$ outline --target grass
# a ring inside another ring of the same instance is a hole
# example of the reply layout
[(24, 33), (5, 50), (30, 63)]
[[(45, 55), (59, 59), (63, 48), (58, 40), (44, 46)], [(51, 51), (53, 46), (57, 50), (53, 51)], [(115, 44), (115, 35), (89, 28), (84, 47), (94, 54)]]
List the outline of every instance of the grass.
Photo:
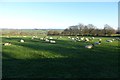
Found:
[[(2, 37), (3, 43), (6, 42), (10, 42), (13, 44), (10, 46), (3, 46), (2, 48), (3, 70), (3, 75), (2, 73), (3, 78), (42, 78), (46, 77), (51, 78), (95, 78), (117, 78), (118, 76), (118, 54), (119, 56), (118, 50), (120, 50), (120, 49), (118, 46), (118, 41), (115, 41), (111, 43), (107, 43), (106, 40), (108, 39), (112, 39), (112, 37), (100, 37), (102, 40), (102, 44), (100, 45), (98, 45), (91, 49), (87, 49), (83, 47), (87, 44), (88, 44), (92, 43), (98, 40), (99, 37), (96, 37), (96, 39), (88, 43), (86, 42), (73, 42), (66, 37), (68, 36), (66, 36), (61, 39), (56, 40), (57, 43), (55, 44), (45, 43), (45, 42), (38, 39), (31, 40), (31, 37), (12, 37), (10, 38)], [(20, 43), (19, 41), (20, 39), (24, 39), (25, 41), (24, 43)], [(59, 36), (54, 36), (54, 38), (58, 37)]]

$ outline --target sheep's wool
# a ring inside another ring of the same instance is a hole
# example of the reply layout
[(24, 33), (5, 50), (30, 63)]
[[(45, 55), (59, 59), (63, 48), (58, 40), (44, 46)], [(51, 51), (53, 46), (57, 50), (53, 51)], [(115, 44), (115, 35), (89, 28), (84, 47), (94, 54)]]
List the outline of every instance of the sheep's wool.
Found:
[(20, 40), (20, 42), (24, 42), (24, 40)]
[(94, 46), (91, 45), (87, 45), (84, 47), (90, 49)]

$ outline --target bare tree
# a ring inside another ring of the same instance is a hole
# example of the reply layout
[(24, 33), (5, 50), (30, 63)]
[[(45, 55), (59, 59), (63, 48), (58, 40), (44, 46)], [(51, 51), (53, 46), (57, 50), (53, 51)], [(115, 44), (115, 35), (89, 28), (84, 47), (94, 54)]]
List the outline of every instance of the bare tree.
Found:
[(105, 36), (107, 35), (112, 36), (110, 35), (115, 33), (115, 31), (112, 27), (107, 24), (105, 24), (104, 27), (103, 31)]
[(73, 25), (75, 26), (70, 26), (69, 29), (71, 33), (71, 35), (78, 35), (79, 30), (77, 25)]
[(85, 26), (84, 24), (80, 23), (78, 24), (79, 34), (80, 35), (84, 36), (82, 35), (85, 33), (83, 33)]
[(92, 34), (96, 27), (92, 24), (89, 24), (87, 25), (88, 29), (88, 34), (91, 35), (92, 35)]

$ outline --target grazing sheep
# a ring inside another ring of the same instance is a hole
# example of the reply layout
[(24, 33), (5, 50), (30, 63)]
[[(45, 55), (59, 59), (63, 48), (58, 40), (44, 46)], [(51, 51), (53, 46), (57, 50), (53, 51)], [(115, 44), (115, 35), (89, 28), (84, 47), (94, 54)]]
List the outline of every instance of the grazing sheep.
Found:
[(117, 39), (119, 42), (120, 38), (116, 37), (116, 41)]
[(103, 39), (100, 39), (102, 38), (98, 39), (100, 41)]
[(37, 36), (33, 36), (33, 38), (39, 38)]
[(49, 40), (47, 39), (45, 39), (45, 42), (49, 42)]
[(38, 38), (36, 35), (35, 38)]
[(60, 38), (62, 38), (61, 35)]
[(91, 49), (94, 45), (95, 44), (89, 44), (91, 45), (86, 45), (85, 48)]
[(49, 39), (53, 39), (51, 36)]
[(76, 37), (76, 39), (79, 39), (79, 37)]
[(22, 36), (25, 37), (27, 36)]
[(40, 38), (40, 40), (45, 40), (42, 38)]
[(100, 45), (101, 43), (101, 41), (97, 42), (96, 42), (93, 44)]
[(71, 39), (70, 35), (68, 38), (69, 39)]
[(50, 43), (55, 44), (56, 42), (57, 41), (50, 40)]
[(8, 46), (12, 44), (9, 42), (7, 43), (2, 44), (5, 46)]
[(84, 38), (83, 36), (82, 38), (79, 39), (83, 41), (84, 39)]
[(94, 37), (91, 38), (94, 39)]
[(87, 38), (85, 38), (85, 41), (88, 42), (90, 40)]
[(72, 40), (75, 40), (75, 38), (72, 38)]
[(115, 39), (112, 39), (113, 42)]
[(105, 40), (108, 42), (112, 42), (112, 40)]
[(20, 42), (24, 42), (25, 41), (21, 39)]
[(34, 39), (34, 37), (30, 38), (33, 39)]

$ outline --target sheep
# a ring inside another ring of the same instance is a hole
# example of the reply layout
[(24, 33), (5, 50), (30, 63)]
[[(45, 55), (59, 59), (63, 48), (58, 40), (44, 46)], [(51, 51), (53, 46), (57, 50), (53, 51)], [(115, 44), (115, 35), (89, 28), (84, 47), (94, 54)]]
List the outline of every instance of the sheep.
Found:
[(27, 36), (22, 36), (25, 37)]
[(47, 39), (45, 39), (45, 42), (49, 42), (49, 40)]
[(8, 46), (12, 44), (9, 42), (7, 43), (2, 44), (5, 46)]
[(53, 39), (51, 36), (49, 39)]
[(70, 35), (68, 38), (69, 39), (71, 39)]
[(38, 38), (36, 35), (35, 38)]
[(23, 42), (25, 41), (21, 39), (20, 42), (24, 43)]
[(94, 37), (91, 38), (94, 39)]
[(76, 37), (76, 39), (79, 39), (79, 37)]
[(100, 39), (102, 38), (98, 39), (100, 41), (103, 39)]
[(93, 44), (100, 45), (101, 43), (101, 41), (97, 42), (96, 42)]
[(88, 42), (90, 40), (87, 38), (85, 38), (85, 41)]
[(56, 42), (57, 41), (50, 40), (50, 43), (55, 44)]
[(75, 40), (75, 38), (72, 38), (72, 40)]
[(37, 36), (33, 36), (33, 38), (39, 38)]
[(85, 48), (91, 49), (94, 45), (95, 44), (89, 44), (91, 45), (86, 45)]
[(116, 37), (116, 41), (117, 39), (119, 42), (120, 38)]
[(83, 37), (81, 38), (80, 39), (80, 40), (84, 40), (84, 37)]
[(34, 37), (30, 38), (33, 39), (34, 39)]
[(62, 38), (61, 35), (60, 38)]
[(40, 38), (40, 40), (45, 40), (42, 38)]
[(112, 42), (112, 40), (105, 40), (108, 42)]
[(113, 42), (115, 39), (112, 39)]

